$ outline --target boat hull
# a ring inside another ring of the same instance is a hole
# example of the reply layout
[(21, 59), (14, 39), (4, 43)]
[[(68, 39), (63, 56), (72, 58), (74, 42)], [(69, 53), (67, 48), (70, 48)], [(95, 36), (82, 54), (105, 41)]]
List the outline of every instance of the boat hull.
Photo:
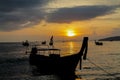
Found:
[(58, 74), (60, 75), (63, 74), (61, 75), (65, 74), (66, 76), (66, 74), (70, 75), (74, 75), (76, 73), (74, 72), (78, 63), (80, 59), (81, 58), (77, 55), (79, 54), (75, 54), (73, 55), (61, 57), (57, 55), (43, 56), (45, 55), (30, 55), (30, 60), (29, 58), (30, 65), (33, 65), (37, 67), (38, 71), (42, 74)]

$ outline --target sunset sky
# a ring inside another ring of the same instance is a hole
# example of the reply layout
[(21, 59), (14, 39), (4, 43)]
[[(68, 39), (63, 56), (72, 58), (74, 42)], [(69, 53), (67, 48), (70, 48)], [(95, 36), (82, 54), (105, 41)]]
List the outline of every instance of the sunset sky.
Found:
[(0, 42), (5, 41), (19, 41), (28, 40), (32, 41), (39, 40), (48, 40), (52, 34), (55, 38), (55, 40), (81, 40), (82, 36), (87, 36), (92, 40), (106, 37), (115, 36), (120, 36), (120, 0), (0, 0)]

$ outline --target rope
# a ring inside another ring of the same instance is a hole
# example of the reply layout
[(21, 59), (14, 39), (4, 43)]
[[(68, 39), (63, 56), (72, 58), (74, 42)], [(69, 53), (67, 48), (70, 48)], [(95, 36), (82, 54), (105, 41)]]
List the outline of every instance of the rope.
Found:
[(115, 79), (116, 76), (108, 72), (93, 62), (89, 59), (87, 59), (90, 63), (94, 65), (104, 72), (110, 76), (114, 77)]

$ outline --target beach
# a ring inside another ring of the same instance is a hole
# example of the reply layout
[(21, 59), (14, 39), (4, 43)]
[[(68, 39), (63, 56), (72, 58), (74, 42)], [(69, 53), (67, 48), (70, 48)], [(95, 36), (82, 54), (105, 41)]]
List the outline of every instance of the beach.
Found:
[[(119, 69), (120, 63), (120, 45), (119, 47), (120, 42), (118, 41), (111, 41), (113, 42), (108, 41), (104, 41), (102, 46), (99, 46), (95, 45), (93, 41), (89, 41), (88, 51), (87, 60), (83, 61), (82, 70), (79, 69), (79, 63), (78, 65), (75, 72), (78, 78), (75, 79), (78, 80), (120, 80), (120, 67)], [(25, 54), (26, 49), (27, 48), (23, 47), (21, 42), (1, 42), (0, 45), (0, 80), (59, 80), (59, 77), (55, 75), (36, 75), (38, 76), (33, 75), (31, 71), (31, 67), (29, 64), (29, 54)], [(75, 41), (70, 41), (68, 42), (55, 42), (54, 46), (57, 48), (61, 49), (61, 56), (65, 56), (77, 53), (80, 49), (81, 45), (81, 41), (73, 42)]]

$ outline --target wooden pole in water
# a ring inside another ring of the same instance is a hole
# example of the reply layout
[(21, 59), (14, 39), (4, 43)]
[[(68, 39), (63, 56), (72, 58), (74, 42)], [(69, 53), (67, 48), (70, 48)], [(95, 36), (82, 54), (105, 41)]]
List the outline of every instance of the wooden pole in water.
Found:
[(82, 68), (82, 56), (84, 60), (86, 59), (87, 55), (88, 43), (88, 37), (84, 37), (81, 49), (79, 53), (80, 57), (80, 71)]

